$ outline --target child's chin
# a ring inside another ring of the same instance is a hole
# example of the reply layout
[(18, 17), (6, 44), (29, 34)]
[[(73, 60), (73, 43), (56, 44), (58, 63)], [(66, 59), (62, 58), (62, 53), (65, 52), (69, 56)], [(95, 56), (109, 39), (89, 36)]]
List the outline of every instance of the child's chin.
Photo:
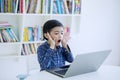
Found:
[(57, 43), (56, 46), (60, 46), (60, 43)]

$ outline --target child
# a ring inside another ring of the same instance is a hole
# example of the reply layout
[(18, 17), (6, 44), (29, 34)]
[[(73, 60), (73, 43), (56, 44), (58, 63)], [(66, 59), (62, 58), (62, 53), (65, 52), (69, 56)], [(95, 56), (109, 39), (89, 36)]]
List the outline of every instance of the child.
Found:
[[(54, 20), (49, 20), (44, 24), (43, 29), (43, 36), (47, 41), (40, 45), (37, 50), (37, 54), (38, 60), (42, 71), (43, 70), (50, 69), (60, 67), (65, 66), (65, 61), (72, 62), (73, 62), (73, 57), (69, 47), (67, 44), (68, 38), (69, 40), (69, 35), (64, 35), (64, 29), (62, 23), (58, 22), (60, 21)], [(60, 46), (61, 45), (63, 46)]]

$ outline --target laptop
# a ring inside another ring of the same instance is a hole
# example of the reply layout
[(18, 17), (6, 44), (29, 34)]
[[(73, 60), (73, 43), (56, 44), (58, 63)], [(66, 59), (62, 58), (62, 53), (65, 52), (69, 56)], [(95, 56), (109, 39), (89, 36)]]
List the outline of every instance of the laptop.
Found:
[(54, 74), (63, 78), (69, 77), (81, 74), (92, 72), (98, 70), (99, 68), (110, 53), (112, 51), (110, 50), (103, 50), (105, 51), (101, 51), (86, 53), (77, 55), (74, 60), (70, 65), (68, 65), (58, 68), (47, 70), (46, 71)]

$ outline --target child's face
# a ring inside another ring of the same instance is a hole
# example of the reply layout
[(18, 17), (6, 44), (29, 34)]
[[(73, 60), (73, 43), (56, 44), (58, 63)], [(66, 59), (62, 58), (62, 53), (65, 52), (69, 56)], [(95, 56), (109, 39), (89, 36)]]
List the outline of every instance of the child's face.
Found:
[(60, 45), (61, 42), (63, 38), (64, 32), (64, 31), (63, 27), (58, 27), (60, 26), (54, 28), (49, 32), (51, 33), (49, 33), (52, 39), (55, 40), (55, 44), (56, 46)]

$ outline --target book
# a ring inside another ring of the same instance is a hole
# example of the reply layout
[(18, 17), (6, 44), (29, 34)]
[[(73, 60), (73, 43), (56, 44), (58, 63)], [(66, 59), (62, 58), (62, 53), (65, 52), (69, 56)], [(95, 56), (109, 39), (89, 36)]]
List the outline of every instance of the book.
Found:
[(35, 46), (33, 42), (32, 44), (29, 44), (30, 48), (32, 52), (32, 54), (36, 54)]
[(73, 1), (71, 0), (67, 0), (67, 4), (70, 15), (71, 14), (73, 13), (72, 9), (73, 11)]
[(12, 0), (12, 13), (16, 13), (15, 12), (16, 0)]
[(74, 14), (80, 14), (81, 9), (80, 0), (75, 0), (74, 3)]
[(8, 0), (8, 13), (11, 13), (12, 9), (11, 11), (12, 8), (12, 4), (11, 6), (12, 3), (12, 0)]
[(40, 13), (43, 13), (43, 11), (44, 3), (43, 5), (44, 0), (41, 0), (41, 2)]
[(34, 38), (33, 27), (28, 27), (28, 41), (34, 41)]
[(3, 13), (4, 11), (4, 0), (0, 0), (0, 12)]
[(19, 3), (19, 13), (23, 13), (23, 0), (20, 0)]
[(17, 41), (14, 36), (10, 30), (10, 28), (6, 28), (6, 30), (11, 38), (12, 40), (10, 41), (15, 42)]
[(36, 6), (35, 13), (40, 13), (41, 11), (41, 0), (37, 0)]
[(58, 13), (58, 14), (62, 14), (62, 10), (60, 2), (60, 0), (56, 0), (57, 7)]
[(60, 0), (61, 10), (61, 14), (65, 14), (65, 11), (64, 4), (63, 0)]
[(26, 14), (29, 7), (29, 0), (25, 0), (25, 8)]
[(29, 9), (28, 13), (35, 13), (36, 6), (37, 2), (37, 0), (30, 0), (29, 7)]
[(4, 42), (3, 39), (1, 29), (0, 32), (0, 42)]
[(27, 51), (28, 54), (27, 55), (33, 54), (32, 53), (32, 51), (30, 47), (30, 44), (24, 44), (27, 48), (28, 53)]
[(17, 43), (19, 41), (17, 36), (16, 35), (13, 31), (14, 30), (10, 29), (10, 33), (13, 34), (14, 37)]
[(24, 27), (23, 39), (23, 41), (28, 41), (28, 28), (26, 27)]
[(26, 45), (24, 44), (22, 44), (23, 50), (26, 56), (27, 54), (28, 56), (28, 50)]
[(0, 29), (11, 28), (12, 28), (12, 24), (11, 26), (8, 22), (0, 22)]
[(8, 0), (5, 0), (4, 3), (4, 12), (7, 13), (8, 11)]
[(67, 0), (63, 0), (64, 2), (63, 1), (64, 5), (64, 9), (66, 14), (69, 14), (68, 5), (67, 4)]
[(2, 31), (4, 37), (5, 37), (7, 42), (11, 42), (11, 39), (8, 33), (4, 28)]
[(53, 4), (53, 12), (52, 10), (53, 14), (57, 14), (58, 13), (56, 1), (54, 1)]
[(1, 33), (3, 40), (3, 42), (7, 42), (7, 38), (6, 37), (4, 33), (3, 35), (3, 30), (2, 28)]
[(19, 0), (16, 0), (15, 11), (16, 14), (18, 12), (19, 4)]

